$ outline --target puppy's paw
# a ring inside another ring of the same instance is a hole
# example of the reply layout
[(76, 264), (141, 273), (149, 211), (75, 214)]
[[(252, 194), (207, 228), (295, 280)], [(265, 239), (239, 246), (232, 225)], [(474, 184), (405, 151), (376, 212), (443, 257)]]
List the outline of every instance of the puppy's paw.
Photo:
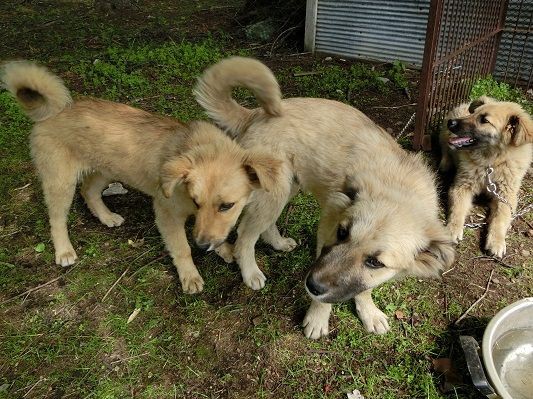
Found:
[(253, 290), (257, 290), (261, 289), (265, 286), (266, 278), (260, 269), (256, 266), (253, 268), (249, 268), (252, 270), (243, 270), (241, 271), (244, 283)]
[(451, 238), (454, 243), (458, 243), (459, 241), (463, 240), (463, 229), (464, 231), (463, 225), (459, 225), (454, 223), (450, 223), (447, 227), (450, 233)]
[(362, 322), (364, 327), (367, 332), (374, 333), (379, 335), (384, 334), (390, 330), (388, 322), (388, 317), (384, 313), (374, 306), (375, 307), (365, 307), (361, 310), (357, 309), (357, 313)]
[(485, 248), (488, 253), (496, 257), (501, 258), (506, 254), (506, 246), (505, 239), (500, 239), (493, 236), (493, 235), (489, 234), (487, 237)]
[(78, 258), (76, 253), (72, 247), (70, 247), (70, 248), (58, 251), (56, 251), (55, 258), (55, 263), (63, 267), (66, 267), (74, 264)]
[(99, 216), (99, 220), (100, 220), (102, 224), (106, 225), (108, 227), (117, 227), (123, 224), (124, 220), (125, 220), (121, 215), (111, 212), (108, 214)]
[(230, 263), (234, 262), (233, 249), (233, 245), (226, 242), (225, 242), (219, 246), (215, 249), (215, 253), (221, 257), (226, 263)]
[(282, 238), (272, 244), (273, 248), (276, 250), (280, 251), (289, 252), (296, 248), (297, 244), (295, 240), (291, 238), (287, 237), (282, 237)]
[(318, 339), (327, 336), (329, 333), (329, 312), (325, 314), (321, 312), (314, 311), (310, 308), (307, 313), (301, 325), (304, 327), (304, 333), (307, 338), (314, 339)]
[(197, 271), (195, 272), (190, 272), (180, 277), (180, 281), (182, 285), (182, 288), (185, 293), (192, 294), (200, 293), (203, 290), (204, 282), (202, 278)]

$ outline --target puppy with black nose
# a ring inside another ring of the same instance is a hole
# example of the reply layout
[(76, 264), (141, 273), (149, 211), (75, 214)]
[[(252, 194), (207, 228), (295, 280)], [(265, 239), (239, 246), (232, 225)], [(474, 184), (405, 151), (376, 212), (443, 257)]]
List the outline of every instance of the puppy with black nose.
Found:
[[(484, 193), (490, 196), (490, 219), (485, 246), (486, 251), (501, 258), (506, 252), (505, 237), (518, 203), (518, 192), (523, 178), (532, 161), (533, 139), (533, 123), (530, 115), (518, 104), (510, 102), (501, 102), (488, 97), (482, 97), (469, 104), (462, 104), (450, 112), (440, 134), (440, 141), (442, 156), (439, 169), (444, 172), (455, 166), (456, 172), (455, 180), (449, 192), (449, 206), (448, 227), (453, 240), (457, 242), (463, 239), (463, 227), (471, 207), (474, 196)], [(498, 193), (499, 197), (488, 191), (489, 175)]]

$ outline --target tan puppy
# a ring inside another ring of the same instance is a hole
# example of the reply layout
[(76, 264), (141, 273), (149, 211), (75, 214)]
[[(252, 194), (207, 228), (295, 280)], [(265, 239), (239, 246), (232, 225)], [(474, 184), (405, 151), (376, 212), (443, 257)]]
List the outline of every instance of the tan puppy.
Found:
[[(275, 192), (257, 192), (244, 214), (238, 229), (238, 236), (233, 253), (241, 269), (244, 282), (253, 289), (261, 289), (265, 283), (265, 277), (255, 262), (254, 245), (260, 236), (276, 249), (291, 250), (296, 245), (292, 239), (281, 237), (275, 223), (284, 206), (299, 187), (314, 194), (323, 209), (317, 235), (317, 259), (306, 280), (306, 287), (313, 301), (303, 322), (306, 336), (317, 338), (328, 334), (328, 321), (332, 303), (354, 298), (358, 313), (367, 332), (384, 333), (389, 329), (386, 315), (377, 308), (371, 298), (371, 289), (388, 280), (406, 275), (437, 276), (453, 262), (454, 252), (448, 233), (438, 218), (438, 204), (434, 177), (420, 156), (407, 153), (381, 128), (359, 111), (342, 103), (323, 99), (297, 98), (282, 100), (277, 82), (269, 69), (257, 60), (236, 57), (224, 60), (208, 69), (200, 79), (196, 91), (197, 100), (219, 124), (230, 131), (244, 148), (261, 146), (282, 159), (282, 177), (277, 182), (279, 190)], [(252, 110), (240, 106), (231, 98), (231, 89), (237, 86), (243, 86), (253, 91), (262, 107)], [(229, 246), (222, 246), (224, 259), (231, 260)]]
[(261, 187), (266, 190), (275, 188), (280, 162), (269, 156), (250, 150), (244, 150), (213, 125), (203, 122), (194, 122), (187, 126), (175, 119), (151, 114), (122, 104), (92, 99), (73, 100), (61, 80), (44, 68), (28, 62), (11, 62), (4, 66), (2, 79), (6, 87), (18, 100), (30, 118), (36, 122), (30, 138), (32, 156), (41, 179), (45, 198), (48, 207), (52, 238), (56, 254), (56, 263), (66, 267), (78, 259), (68, 235), (67, 218), (78, 180), (83, 179), (81, 192), (90, 210), (106, 226), (120, 226), (124, 220), (121, 216), (110, 211), (102, 201), (101, 193), (111, 180), (119, 180), (153, 197), (156, 222), (177, 269), (184, 291), (190, 293), (201, 292), (203, 281), (192, 260), (184, 228), (188, 215), (196, 214), (194, 233), (195, 240), (201, 248), (214, 248), (224, 241), (253, 192)]
[[(448, 226), (453, 240), (458, 241), (463, 238), (463, 226), (471, 208), (474, 196), (482, 193), (491, 194), (490, 208), (491, 213), (485, 249), (492, 254), (501, 258), (506, 252), (505, 236), (517, 206), (517, 197), (521, 182), (532, 160), (533, 140), (533, 123), (531, 118), (518, 104), (510, 102), (500, 102), (487, 97), (482, 97), (469, 104), (463, 104), (451, 111), (448, 116), (441, 132), (440, 141), (443, 155), (440, 165), (441, 171), (446, 171), (454, 164), (457, 170), (455, 180), (449, 192), (449, 209)], [(496, 184), (498, 192), (506, 202), (503, 202), (487, 191), (487, 171), (490, 166), (494, 169), (490, 179)]]

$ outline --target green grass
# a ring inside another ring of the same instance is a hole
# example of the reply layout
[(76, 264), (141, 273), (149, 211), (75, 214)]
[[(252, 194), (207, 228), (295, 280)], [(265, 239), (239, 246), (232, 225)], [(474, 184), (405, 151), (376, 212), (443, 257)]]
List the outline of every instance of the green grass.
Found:
[(529, 114), (533, 114), (533, 102), (527, 98), (523, 91), (518, 88), (513, 87), (507, 83), (498, 81), (491, 76), (487, 76), (486, 78), (478, 79), (474, 84), (471, 90), (470, 99), (473, 100), (481, 96), (486, 95), (501, 101), (508, 101), (515, 102), (521, 105)]
[[(238, 267), (193, 248), (193, 257), (206, 284), (202, 295), (185, 295), (156, 229), (150, 199), (132, 190), (128, 195), (104, 199), (111, 209), (125, 216), (126, 224), (113, 230), (102, 226), (90, 213), (77, 195), (69, 217), (69, 230), (81, 262), (67, 271), (54, 265), (46, 212), (39, 183), (31, 163), (27, 139), (32, 125), (9, 94), (0, 91), (0, 303), (48, 281), (52, 283), (36, 291), (0, 305), (0, 399), (29, 397), (130, 398), (343, 398), (356, 388), (367, 398), (447, 398), (439, 391), (440, 376), (431, 371), (431, 358), (457, 356), (457, 331), (449, 325), (480, 295), (468, 282), (484, 285), (490, 263), (472, 264), (469, 257), (479, 254), (477, 230), (470, 233), (459, 254), (456, 273), (451, 273), (445, 283), (420, 281), (413, 278), (386, 284), (374, 291), (375, 302), (390, 318), (391, 332), (381, 337), (365, 333), (351, 302), (333, 307), (330, 337), (316, 341), (305, 340), (300, 325), (309, 302), (302, 283), (314, 256), (316, 227), (320, 213), (316, 202), (308, 194), (297, 194), (277, 222), (283, 233), (297, 240), (299, 245), (292, 253), (279, 253), (262, 243), (257, 244), (257, 262), (268, 277), (266, 288), (256, 293), (243, 285)], [(22, 53), (27, 58), (37, 58), (63, 77), (76, 96), (85, 95), (106, 98), (186, 120), (206, 117), (191, 94), (196, 79), (205, 67), (230, 54), (257, 55), (230, 33), (188, 34), (185, 28), (198, 11), (210, 5), (204, 2), (185, 2), (178, 11), (175, 2), (154, 5), (132, 2), (133, 10), (101, 13), (88, 2), (75, 3), (79, 8), (39, 1), (39, 5), (20, 3), (13, 10), (1, 5), (12, 26), (3, 38), (12, 58)], [(337, 99), (351, 104), (376, 105), (408, 85), (402, 63), (378, 67), (363, 63), (329, 64), (317, 59), (300, 66), (277, 65), (275, 72), (286, 94)], [(496, 269), (503, 295), (480, 305), (472, 313), (472, 325), (483, 326), (493, 309), (531, 292), (532, 265), (523, 259), (511, 269)], [(52, 30), (17, 36), (17, 32), (60, 18)], [(510, 242), (513, 249), (528, 244), (528, 237), (514, 231)], [(479, 397), (468, 383), (457, 392), (462, 399)], [(238, 91), (238, 98), (252, 104), (249, 92)], [(145, 239), (140, 247), (129, 246), (128, 240)], [(135, 320), (126, 323), (135, 308), (140, 310)], [(503, 285), (521, 278), (524, 285)], [(314, 71), (315, 75), (293, 76), (303, 71)], [(465, 327), (463, 333), (479, 332)], [(125, 276), (113, 287), (125, 270)]]

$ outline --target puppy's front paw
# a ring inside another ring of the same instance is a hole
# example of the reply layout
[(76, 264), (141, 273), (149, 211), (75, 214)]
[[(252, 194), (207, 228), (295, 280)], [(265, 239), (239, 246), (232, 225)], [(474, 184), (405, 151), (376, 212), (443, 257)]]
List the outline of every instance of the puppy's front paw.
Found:
[(289, 252), (296, 248), (297, 244), (295, 240), (289, 237), (282, 237), (281, 239), (274, 243), (273, 244), (273, 248), (276, 250), (280, 251)]
[(233, 249), (233, 245), (230, 244), (226, 242), (225, 242), (219, 246), (215, 249), (215, 253), (221, 257), (226, 263), (230, 263), (234, 262)]
[(256, 266), (253, 268), (249, 268), (252, 270), (243, 270), (242, 275), (244, 283), (253, 290), (257, 290), (261, 289), (265, 286), (266, 278), (260, 269)]
[(488, 253), (496, 257), (502, 258), (505, 255), (506, 251), (506, 246), (505, 239), (501, 239), (496, 237), (490, 233), (487, 237), (485, 248)]
[(180, 277), (180, 281), (182, 285), (182, 288), (185, 293), (192, 294), (198, 293), (203, 290), (204, 282), (202, 278), (197, 271), (195, 273), (191, 272), (187, 273)]
[(122, 225), (125, 219), (120, 215), (112, 212), (108, 213), (110, 214), (104, 216), (100, 216), (99, 219), (100, 220), (102, 224), (106, 225), (108, 227), (117, 227)]
[(463, 239), (463, 225), (461, 225), (454, 223), (449, 223), (447, 227), (450, 233), (452, 241), (455, 243), (457, 243)]
[(324, 314), (320, 312), (315, 312), (310, 308), (307, 313), (301, 325), (304, 327), (304, 333), (307, 338), (314, 339), (318, 339), (327, 336), (329, 333), (329, 313)]
[(388, 322), (388, 317), (381, 311), (376, 307), (365, 307), (361, 310), (357, 309), (358, 315), (362, 322), (364, 327), (367, 332), (374, 333), (379, 335), (384, 334), (390, 330)]
[(76, 253), (72, 247), (60, 251), (56, 251), (55, 258), (55, 263), (63, 267), (66, 267), (74, 264), (77, 259), (78, 258)]

